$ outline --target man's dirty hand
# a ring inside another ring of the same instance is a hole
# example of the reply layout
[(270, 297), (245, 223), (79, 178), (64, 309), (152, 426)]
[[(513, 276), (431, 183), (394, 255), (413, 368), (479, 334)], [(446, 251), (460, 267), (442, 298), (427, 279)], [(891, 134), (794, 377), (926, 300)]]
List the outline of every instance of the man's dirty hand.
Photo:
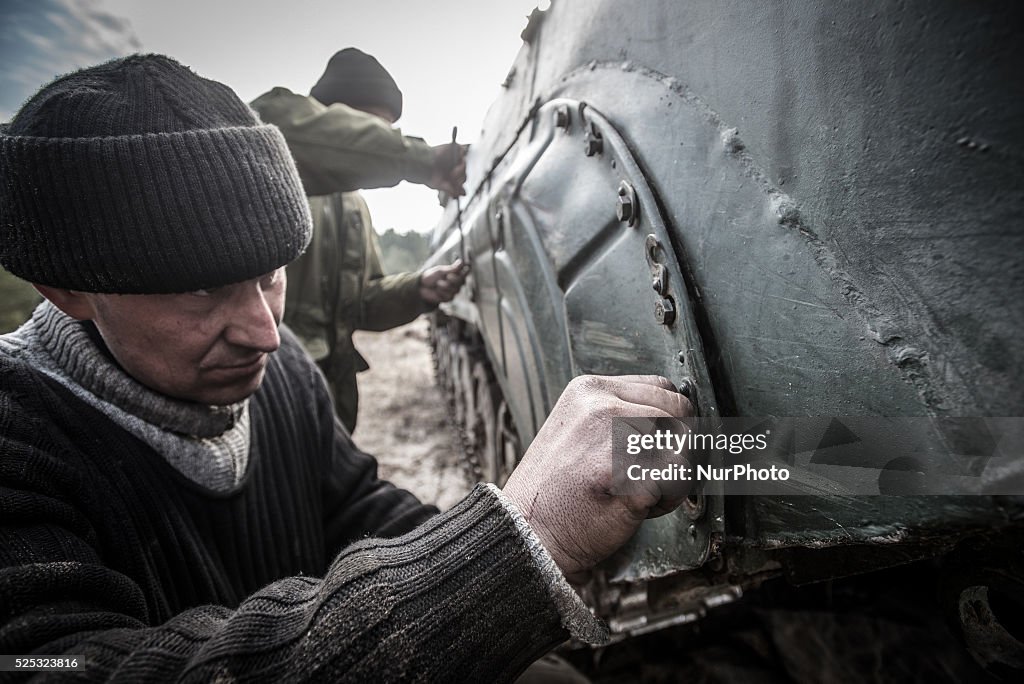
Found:
[(466, 169), (466, 153), (469, 146), (453, 143), (433, 147), (434, 160), (432, 177), (427, 181), (426, 186), (443, 192), (450, 197), (457, 197), (465, 195)]
[(427, 269), (421, 274), (420, 283), (420, 295), (426, 304), (435, 305), (452, 300), (464, 283), (469, 270), (459, 258), (453, 263), (449, 265), (435, 266)]
[(682, 498), (672, 498), (658, 486), (626, 495), (612, 495), (612, 418), (667, 417), (684, 418), (692, 415), (692, 405), (667, 379), (657, 376), (580, 376), (570, 382), (505, 487), (504, 492), (518, 507), (566, 577), (573, 582), (583, 582), (593, 567), (624, 544), (644, 520), (671, 512), (682, 502)]

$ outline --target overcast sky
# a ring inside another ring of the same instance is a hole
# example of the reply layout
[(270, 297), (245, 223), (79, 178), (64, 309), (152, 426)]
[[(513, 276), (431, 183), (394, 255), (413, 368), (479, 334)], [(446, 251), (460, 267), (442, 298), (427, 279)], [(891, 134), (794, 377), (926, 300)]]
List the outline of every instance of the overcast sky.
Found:
[[(394, 77), (404, 94), (404, 112), (398, 124), (406, 134), (421, 136), (433, 145), (449, 141), (452, 126), (458, 125), (460, 142), (475, 141), (488, 106), (496, 97), (521, 43), (520, 33), (538, 0), (361, 0), (294, 0), (289, 3), (273, 0), (0, 0), (0, 59), (4, 63), (0, 117), (6, 119), (35, 88), (54, 75), (113, 56), (138, 51), (165, 53), (192, 67), (200, 75), (228, 83), (246, 102), (277, 85), (307, 94), (333, 52), (352, 45), (376, 56)], [(377, 229), (429, 230), (439, 217), (435, 191), (403, 183), (395, 189), (366, 192)]]

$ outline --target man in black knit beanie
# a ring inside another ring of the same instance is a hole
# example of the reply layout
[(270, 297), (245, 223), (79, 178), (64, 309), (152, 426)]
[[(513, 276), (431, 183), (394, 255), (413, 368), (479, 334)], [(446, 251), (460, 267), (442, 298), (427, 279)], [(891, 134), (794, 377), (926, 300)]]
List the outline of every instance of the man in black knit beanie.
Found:
[(144, 54), (63, 76), (38, 92), (0, 133), (0, 265), (36, 286), (46, 299), (24, 326), (0, 339), (0, 653), (64, 656), (86, 680), (507, 681), (568, 636), (600, 644), (607, 634), (569, 585), (624, 543), (644, 518), (670, 511), (676, 503), (657, 489), (629, 496), (610, 496), (610, 422), (613, 416), (690, 415), (689, 402), (658, 377), (579, 378), (566, 391), (503, 491), (481, 484), (443, 515), (376, 477), (376, 462), (358, 450), (334, 416), (323, 377), (281, 321), (285, 290), (284, 266), (302, 252), (310, 236), (310, 218), (299, 176), (278, 129), (261, 122), (225, 85), (203, 79), (167, 57)]

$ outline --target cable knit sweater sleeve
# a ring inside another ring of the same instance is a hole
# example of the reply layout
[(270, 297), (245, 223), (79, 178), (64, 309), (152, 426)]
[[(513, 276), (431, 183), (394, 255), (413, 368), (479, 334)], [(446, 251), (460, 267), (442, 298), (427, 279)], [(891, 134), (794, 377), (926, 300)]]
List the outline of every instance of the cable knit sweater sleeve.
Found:
[(277, 581), (250, 596), (234, 609), (210, 605), (186, 610), (159, 625), (147, 625), (141, 590), (126, 577), (104, 567), (83, 539), (49, 524), (15, 532), (5, 525), (4, 546), (46, 536), (54, 546), (66, 548), (61, 555), (5, 568), (0, 574), (4, 619), (0, 642), (5, 653), (78, 654), (83, 679), (134, 682), (179, 680), (202, 682), (251, 677), (258, 680), (381, 681), (503, 681), (517, 674), (532, 660), (568, 636), (518, 533), (492, 494), (482, 487), (454, 508), (406, 536), (390, 540), (368, 539), (346, 548), (322, 579), (295, 577)]
[[(123, 431), (97, 438), (95, 413), (79, 412), (37, 376), (0, 357), (0, 610), (0, 652), (11, 654), (74, 654), (80, 656), (81, 680), (150, 681), (278, 680), (285, 681), (500, 681), (512, 678), (534, 658), (567, 637), (549, 585), (513, 516), (490, 489), (479, 487), (453, 509), (394, 539), (367, 538), (348, 546), (323, 570), (262, 582), (259, 573), (293, 551), (300, 564), (306, 529), (297, 528), (261, 545), (261, 531), (289, 518), (287, 499), (243, 507), (238, 529), (249, 530), (249, 541), (232, 541), (240, 535), (221, 512), (239, 504), (242, 493), (215, 499), (188, 492), (165, 471), (158, 471), (142, 493), (132, 483), (152, 468), (137, 468), (139, 442)], [(202, 501), (206, 517), (194, 515), (190, 501)], [(224, 534), (218, 546), (203, 543)], [(247, 582), (261, 582), (251, 591), (243, 588)]]

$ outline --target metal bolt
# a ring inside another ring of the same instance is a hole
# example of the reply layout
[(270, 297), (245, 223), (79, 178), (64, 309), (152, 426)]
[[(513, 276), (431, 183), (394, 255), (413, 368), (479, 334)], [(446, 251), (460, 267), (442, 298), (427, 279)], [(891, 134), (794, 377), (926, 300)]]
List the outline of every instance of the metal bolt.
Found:
[(570, 114), (568, 105), (561, 105), (554, 110), (554, 123), (557, 128), (568, 129), (570, 122)]
[(680, 351), (677, 355), (677, 359), (680, 364), (686, 365), (687, 361), (687, 356), (686, 351)]
[(633, 220), (633, 205), (631, 200), (628, 196), (618, 195), (618, 202), (616, 212), (617, 217), (620, 222), (626, 222), (631, 224)]
[(660, 269), (652, 279), (652, 288), (659, 294), (664, 294), (665, 290), (665, 284), (664, 271)]
[(697, 534), (697, 530), (695, 525), (693, 524), (692, 524), (688, 526), (688, 532), (691, 538), (696, 538)]
[(645, 252), (648, 263), (658, 263), (658, 252), (661, 248), (661, 244), (655, 235), (651, 234), (645, 238)]
[(654, 309), (655, 317), (658, 323), (666, 326), (670, 325), (674, 322), (676, 313), (673, 301), (670, 297), (664, 297), (655, 302)]
[(697, 388), (692, 378), (686, 377), (677, 384), (678, 392), (688, 399), (694, 411), (694, 415), (699, 415), (700, 408), (697, 396)]
[(603, 139), (591, 120), (587, 126), (584, 138), (584, 148), (585, 154), (589, 157), (602, 154), (603, 150)]
[(667, 273), (665, 267), (661, 264), (655, 264), (652, 268), (652, 289), (659, 294), (665, 296), (666, 294), (666, 277)]
[(640, 216), (640, 205), (637, 204), (637, 192), (631, 184), (625, 180), (618, 184), (618, 203), (615, 209), (615, 214), (620, 221), (625, 221), (631, 225), (636, 225), (637, 220)]
[(616, 213), (619, 221), (627, 222), (629, 226), (635, 225), (638, 219), (639, 209), (635, 190), (631, 184), (624, 180), (620, 184), (618, 189), (617, 206)]
[(706, 507), (705, 498), (702, 494), (690, 494), (685, 499), (683, 505), (683, 510), (689, 519), (695, 521), (700, 519), (704, 515)]

